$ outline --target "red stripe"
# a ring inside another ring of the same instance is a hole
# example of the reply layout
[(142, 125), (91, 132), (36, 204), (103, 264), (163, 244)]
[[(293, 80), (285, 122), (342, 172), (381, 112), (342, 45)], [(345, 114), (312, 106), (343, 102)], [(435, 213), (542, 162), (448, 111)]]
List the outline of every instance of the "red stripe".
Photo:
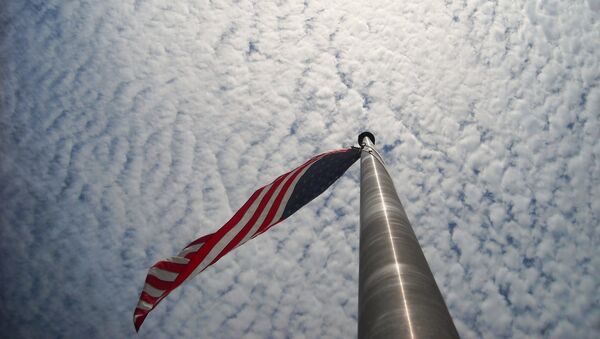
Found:
[(320, 155), (310, 160), (302, 166), (302, 169), (293, 174), (293, 176), (286, 183), (276, 199), (275, 203), (264, 222), (261, 226), (254, 234), (261, 234), (268, 229), (270, 224), (282, 201), (285, 194), (291, 185), (294, 180), (301, 172), (305, 168), (324, 157), (324, 155)]
[(146, 282), (153, 287), (165, 291), (162, 298), (157, 301), (154, 307), (169, 294), (174, 289), (180, 285), (184, 280), (198, 265), (208, 252), (208, 249), (212, 248), (216, 242), (215, 239), (220, 238), (219, 234), (226, 227), (230, 229), (242, 218), (244, 213), (246, 212), (265, 187), (262, 187), (255, 192), (251, 197), (233, 217), (220, 229), (214, 233), (197, 239), (193, 242), (189, 244), (186, 248), (192, 245), (196, 245), (200, 243), (205, 243), (198, 251), (185, 255), (190, 261), (178, 276), (174, 282), (167, 282), (159, 279), (152, 275), (148, 274), (146, 278)]
[[(195, 240), (186, 246), (185, 248), (202, 243), (205, 243), (209, 238), (213, 236), (213, 234), (210, 234), (203, 236)], [(242, 207), (243, 208), (245, 205)]]
[(140, 308), (136, 307), (135, 310), (134, 312), (133, 310), (133, 315), (139, 315), (148, 314), (149, 311), (144, 310)]
[[(278, 194), (265, 219), (259, 228), (259, 230), (270, 223), (275, 214), (280, 203), (287, 189), (302, 170), (316, 161), (323, 155), (321, 155), (312, 158), (299, 167), (285, 174), (286, 175), (293, 173), (289, 180), (287, 180), (282, 189)], [(230, 251), (238, 245), (239, 243), (246, 235), (254, 225), (254, 221), (245, 226), (232, 241), (228, 243), (226, 247), (221, 252), (207, 267), (213, 264)], [(283, 177), (281, 175), (278, 179)], [(271, 188), (275, 188), (275, 184), (274, 186)], [(254, 236), (250, 237), (254, 239)], [(276, 185), (279, 186), (279, 183)]]
[(152, 267), (156, 268), (174, 273), (178, 273), (182, 271), (188, 264), (184, 264), (167, 261), (161, 261), (157, 263)]
[[(237, 246), (237, 245), (244, 237), (250, 230), (255, 224), (257, 220), (260, 216), (264, 210), (270, 199), (273, 195), (276, 190), (284, 180), (286, 178), (282, 175), (275, 180), (267, 193), (263, 198), (260, 203), (255, 213), (252, 217), (240, 231), (223, 249), (211, 262), (207, 267), (213, 264), (230, 251)], [(293, 171), (286, 173), (287, 175)]]
[[(247, 211), (252, 204), (263, 189), (271, 184), (262, 187), (253, 193), (251, 197), (237, 213), (223, 226), (213, 234), (197, 253), (198, 255), (193, 257), (187, 267), (177, 277), (171, 290), (181, 284), (202, 261), (218, 241), (235, 226)], [(337, 150), (318, 155), (312, 158), (299, 167), (299, 168), (303, 168), (328, 154), (339, 152), (341, 150)], [(271, 191), (276, 185), (276, 183), (281, 181), (284, 177), (297, 170), (298, 168), (296, 168), (280, 176), (272, 182)], [(228, 252), (223, 250), (207, 267)], [(260, 212), (261, 209), (260, 205), (255, 214)]]
[(140, 296), (140, 300), (141, 300), (151, 305), (154, 305), (155, 303), (160, 297), (154, 297), (144, 291), (143, 290)]
[(134, 310), (134, 315), (139, 315), (141, 316), (137, 317), (134, 316), (134, 325), (137, 333), (139, 330), (139, 329), (143, 323), (149, 312), (138, 308), (136, 308), (135, 312)]
[(199, 264), (204, 257), (205, 257), (218, 241), (219, 239), (239, 222), (247, 211), (257, 198), (265, 187), (262, 187), (254, 192), (251, 197), (233, 217), (224, 225), (218, 230), (210, 236), (201, 248), (191, 256), (190, 261), (185, 269), (179, 275), (175, 281), (174, 288), (183, 282)]
[[(184, 256), (185, 258), (190, 260), (190, 263), (192, 259), (197, 255), (200, 250), (199, 248), (198, 250), (189, 253)], [(189, 261), (187, 265), (190, 265)]]
[(206, 243), (210, 243), (212, 241), (214, 244), (214, 236), (218, 233), (225, 227), (231, 227), (241, 220), (243, 216), (254, 202), (260, 194), (265, 187), (261, 187), (261, 188), (254, 192), (246, 203), (235, 213), (233, 217), (216, 232), (202, 237), (195, 240), (186, 246), (186, 248), (195, 245), (202, 243), (205, 243), (205, 244), (202, 248), (206, 247)]
[[(193, 245), (203, 244), (200, 248), (192, 252), (187, 253), (184, 257), (185, 258), (191, 260), (185, 265), (189, 265), (191, 261), (192, 258), (196, 255), (208, 240), (207, 239), (214, 236), (214, 233), (213, 233), (208, 236), (203, 237), (207, 241), (203, 242), (199, 242)], [(187, 248), (191, 246), (192, 246), (191, 244), (187, 246), (185, 247)]]
[[(266, 224), (259, 229), (252, 237), (252, 239), (261, 234), (265, 232), (283, 220), (281, 219), (272, 223)], [(313, 163), (327, 156), (335, 153), (346, 152), (350, 150), (345, 149), (343, 150), (336, 150), (332, 151), (313, 157), (307, 164), (312, 161)], [(277, 207), (273, 209), (275, 211), (278, 209), (279, 205), (283, 199), (284, 194), (280, 194), (279, 198), (278, 196)], [(294, 178), (286, 183), (285, 191), (287, 191), (292, 182), (293, 182)], [(300, 172), (299, 170), (295, 176), (297, 176)], [(272, 218), (274, 216), (274, 215), (270, 217)], [(283, 191), (279, 193), (283, 193)]]
[(149, 274), (146, 278), (145, 282), (149, 284), (153, 287), (162, 290), (169, 290), (173, 288), (174, 282), (169, 282), (161, 280), (158, 278), (154, 276)]

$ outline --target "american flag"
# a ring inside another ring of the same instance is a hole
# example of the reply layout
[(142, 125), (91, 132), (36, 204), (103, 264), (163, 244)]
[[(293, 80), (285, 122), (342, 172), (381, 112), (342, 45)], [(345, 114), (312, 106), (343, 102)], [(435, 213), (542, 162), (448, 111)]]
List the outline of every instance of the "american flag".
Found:
[(315, 156), (297, 168), (280, 176), (271, 183), (255, 191), (250, 198), (235, 214), (231, 219), (215, 232), (201, 237), (190, 243), (177, 255), (158, 262), (149, 269), (139, 301), (134, 312), (133, 321), (137, 332), (147, 315), (175, 288), (204, 270), (230, 251), (264, 232), (285, 219), (326, 190), (334, 182), (360, 157), (360, 150), (354, 147), (332, 151)]

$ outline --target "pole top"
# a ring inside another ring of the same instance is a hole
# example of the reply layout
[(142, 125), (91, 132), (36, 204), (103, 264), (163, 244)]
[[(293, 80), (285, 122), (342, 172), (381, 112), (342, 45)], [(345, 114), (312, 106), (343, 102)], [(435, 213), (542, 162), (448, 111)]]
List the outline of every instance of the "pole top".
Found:
[(370, 139), (371, 143), (375, 144), (375, 138), (373, 134), (370, 132), (366, 131), (359, 134), (358, 138), (358, 142), (359, 146), (363, 147), (363, 140), (366, 136), (367, 137)]

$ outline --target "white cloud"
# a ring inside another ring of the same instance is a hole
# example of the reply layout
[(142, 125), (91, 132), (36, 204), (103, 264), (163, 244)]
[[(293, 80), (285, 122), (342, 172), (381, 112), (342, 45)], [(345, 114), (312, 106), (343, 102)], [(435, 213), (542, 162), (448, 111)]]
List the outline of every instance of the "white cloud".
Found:
[[(31, 2), (8, 1), (0, 15), (3, 38), (0, 42), (0, 152), (0, 256), (2, 332), (15, 337), (131, 337), (131, 315), (147, 268), (156, 260), (174, 254), (190, 239), (215, 230), (260, 186), (318, 152), (354, 143), (359, 130), (373, 130), (401, 197), (462, 337), (597, 337), (600, 332), (598, 305), (600, 196), (599, 188), (600, 36), (598, 1), (378, 2), (232, 2), (199, 3), (184, 1)], [(358, 256), (358, 168), (357, 164), (331, 190), (262, 237), (239, 248), (170, 296), (149, 317), (140, 335), (150, 337), (349, 337), (356, 336)]]

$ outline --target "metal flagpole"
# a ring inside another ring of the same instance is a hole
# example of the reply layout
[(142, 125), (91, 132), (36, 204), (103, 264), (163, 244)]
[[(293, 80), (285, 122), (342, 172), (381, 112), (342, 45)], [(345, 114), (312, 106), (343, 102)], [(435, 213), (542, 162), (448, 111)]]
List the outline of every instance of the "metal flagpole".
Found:
[(361, 155), (360, 224), (359, 300), (358, 321), (358, 338), (460, 338), (416, 237), (396, 192), (391, 178), (380, 155), (374, 148), (375, 137), (367, 131), (359, 135), (359, 144), (362, 148)]

